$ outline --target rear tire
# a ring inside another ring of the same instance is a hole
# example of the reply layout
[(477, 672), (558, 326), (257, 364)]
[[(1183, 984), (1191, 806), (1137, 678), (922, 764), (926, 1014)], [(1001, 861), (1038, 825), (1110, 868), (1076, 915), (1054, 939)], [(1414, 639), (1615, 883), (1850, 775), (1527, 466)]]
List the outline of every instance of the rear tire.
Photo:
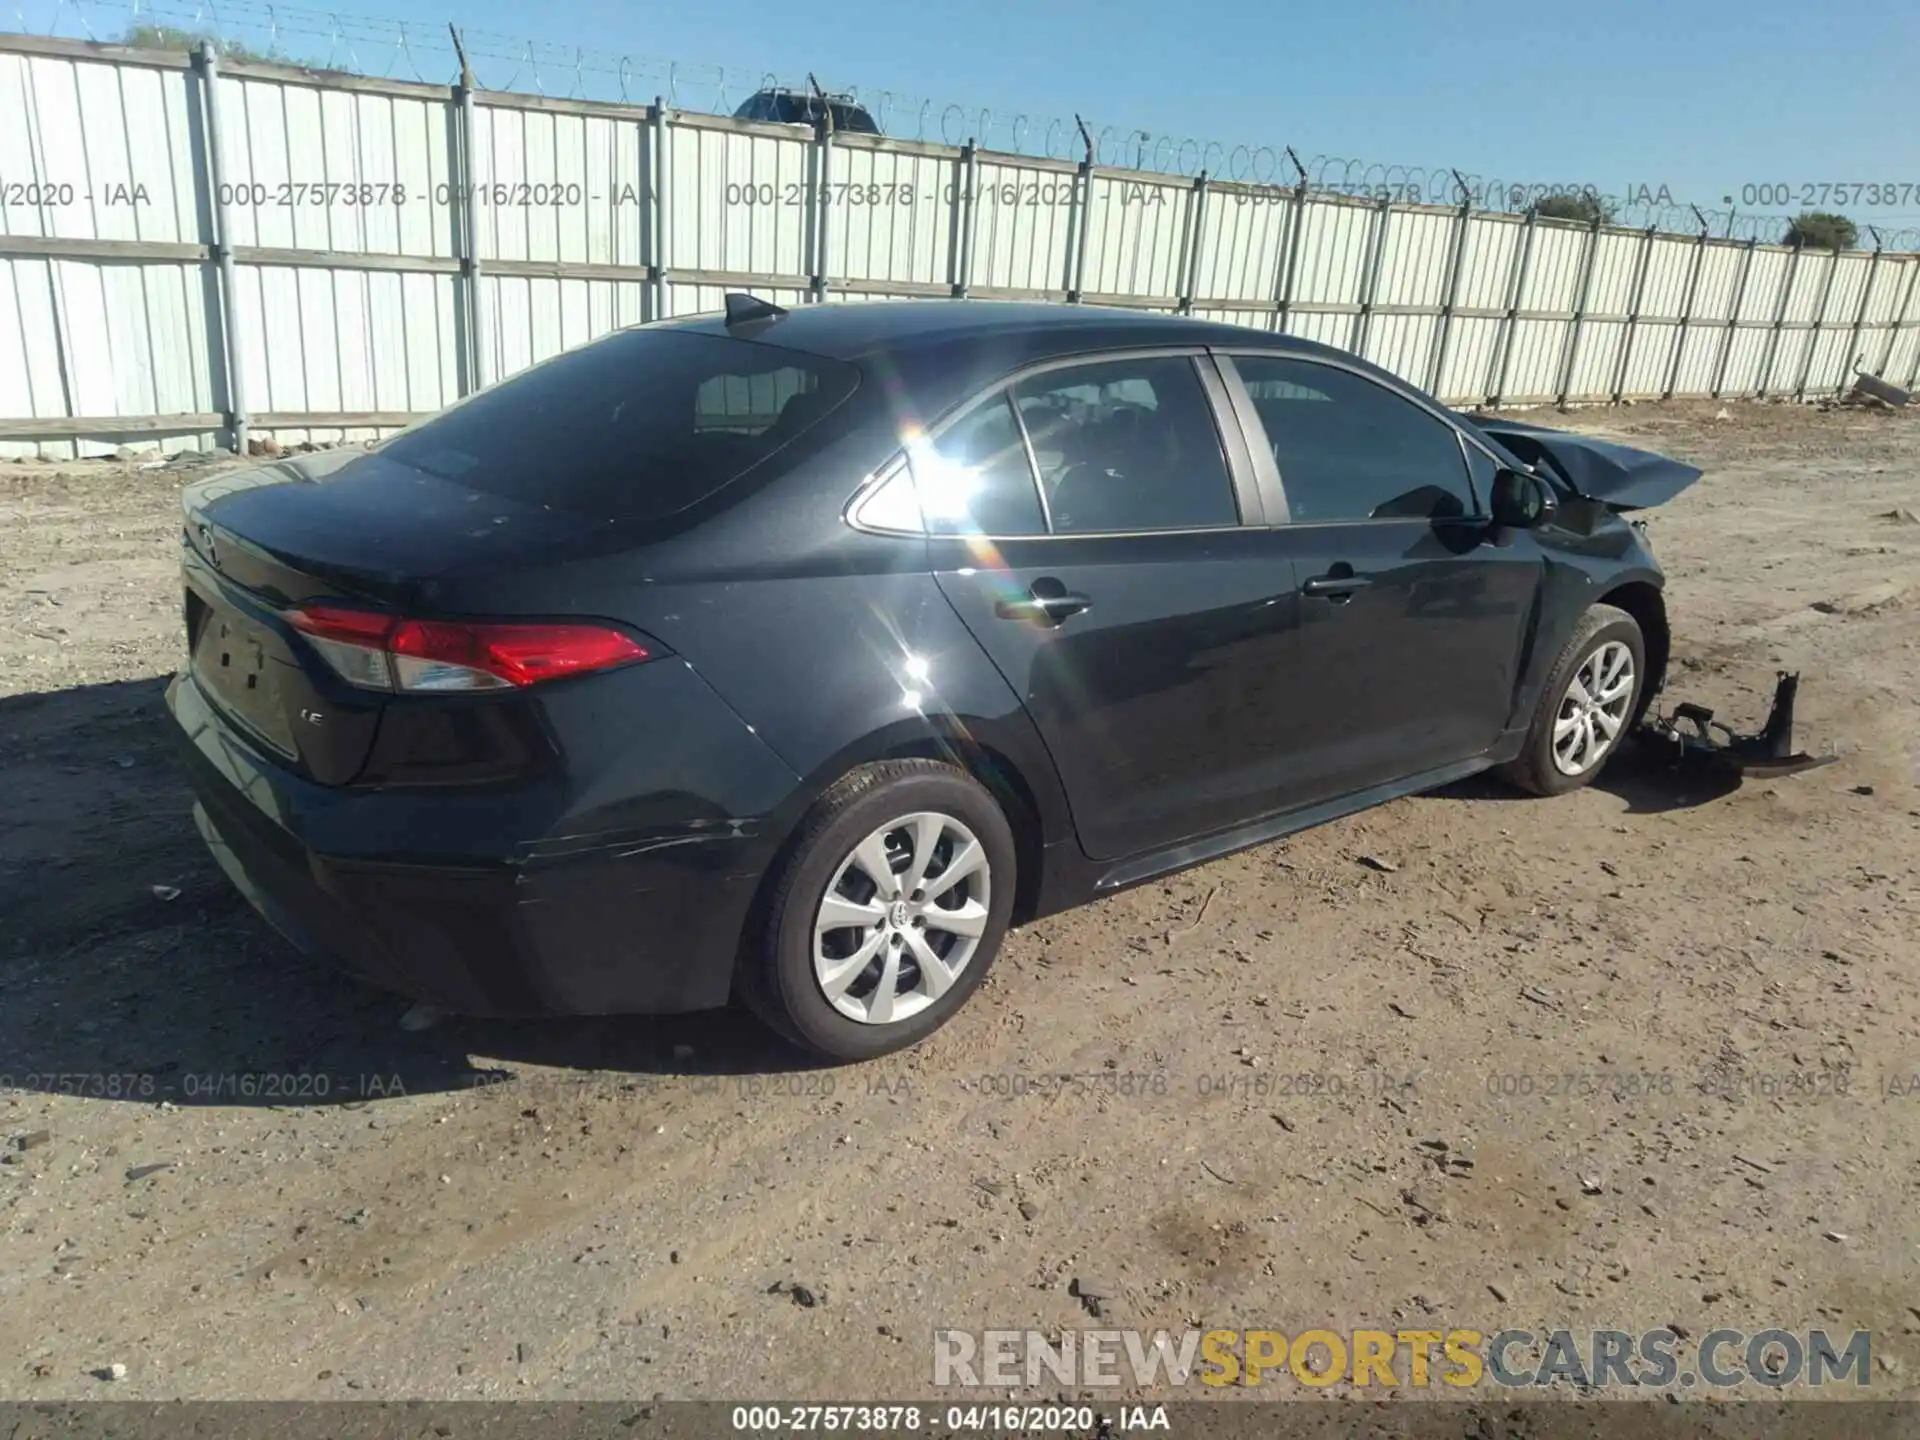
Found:
[(1646, 673), (1645, 647), (1640, 627), (1630, 614), (1613, 606), (1598, 603), (1582, 616), (1548, 676), (1520, 755), (1500, 769), (1500, 776), (1520, 789), (1540, 796), (1566, 793), (1590, 783), (1625, 742), (1629, 725), (1637, 712)]
[(759, 933), (750, 937), (737, 980), (741, 998), (769, 1027), (816, 1054), (839, 1062), (869, 1059), (919, 1042), (951, 1018), (982, 982), (1008, 926), (1016, 885), (1016, 849), (1008, 820), (989, 792), (964, 771), (946, 764), (918, 759), (881, 762), (855, 769), (826, 792), (805, 817), (772, 886)]

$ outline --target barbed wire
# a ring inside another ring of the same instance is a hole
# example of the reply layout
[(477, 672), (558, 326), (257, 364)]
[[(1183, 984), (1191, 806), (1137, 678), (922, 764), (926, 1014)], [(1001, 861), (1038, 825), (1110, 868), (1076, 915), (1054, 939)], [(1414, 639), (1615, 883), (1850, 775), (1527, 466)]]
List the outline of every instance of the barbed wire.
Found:
[[(1519, 213), (1555, 197), (1581, 197), (1597, 205), (1609, 224), (1774, 244), (1786, 236), (1792, 217), (1608, 194), (1589, 184), (1518, 181), (1435, 166), (1384, 164), (1324, 153), (1301, 157), (1284, 144), (1238, 144), (1093, 122), (948, 101), (857, 84), (832, 91), (865, 107), (886, 136), (1069, 162), (1090, 158), (1100, 167), (1309, 190), (1391, 203), (1454, 206)], [(233, 55), (384, 78), (451, 85), (460, 78), (460, 58), (446, 28), (266, 0), (50, 0), (15, 0), (19, 31), (115, 43), (151, 28), (209, 38)], [(809, 80), (755, 68), (697, 65), (465, 28), (460, 37), (476, 84), (486, 89), (638, 104), (660, 97), (671, 108), (726, 115), (763, 88), (806, 90)], [(1884, 249), (1920, 249), (1920, 229), (1859, 226)], [(29, 24), (30, 3), (46, 16), (38, 25)]]

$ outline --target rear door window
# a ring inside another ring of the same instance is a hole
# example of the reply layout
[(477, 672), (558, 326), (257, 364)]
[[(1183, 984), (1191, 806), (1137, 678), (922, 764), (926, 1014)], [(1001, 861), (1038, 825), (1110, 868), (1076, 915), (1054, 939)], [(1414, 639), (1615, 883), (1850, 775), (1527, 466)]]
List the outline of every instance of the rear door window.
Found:
[(858, 369), (843, 362), (725, 336), (631, 329), (568, 352), (500, 383), (386, 442), (382, 453), (399, 462), (483, 492), (541, 506), (621, 521), (661, 519), (690, 507), (777, 456), (851, 395), (860, 381)]
[(1135, 532), (1236, 525), (1240, 519), (1231, 479), (1209, 401), (1189, 358), (1160, 356), (1105, 360), (1042, 372), (1016, 384), (1014, 396), (1031, 443), (1054, 533)]

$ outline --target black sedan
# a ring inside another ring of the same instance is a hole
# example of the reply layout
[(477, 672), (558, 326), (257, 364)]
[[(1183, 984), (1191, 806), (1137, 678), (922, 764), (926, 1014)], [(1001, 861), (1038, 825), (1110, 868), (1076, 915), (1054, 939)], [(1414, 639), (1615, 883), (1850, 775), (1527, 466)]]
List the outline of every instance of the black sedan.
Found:
[(338, 450), (223, 475), (185, 491), (183, 548), (188, 664), (168, 689), (206, 840), (233, 882), (294, 944), (451, 1011), (496, 1015), (679, 1012), (743, 1000), (780, 1032), (830, 1058), (868, 1057), (919, 1040), (950, 1017), (982, 981), (1008, 927), (1350, 812), (1490, 768), (1542, 795), (1590, 782), (1659, 686), (1669, 645), (1659, 568), (1623, 511), (1668, 499), (1698, 473), (1667, 459), (1529, 426), (1474, 422), (1350, 355), (1283, 335), (1115, 309), (941, 301), (778, 308), (735, 295), (723, 313), (627, 329), (543, 363), (369, 449)]

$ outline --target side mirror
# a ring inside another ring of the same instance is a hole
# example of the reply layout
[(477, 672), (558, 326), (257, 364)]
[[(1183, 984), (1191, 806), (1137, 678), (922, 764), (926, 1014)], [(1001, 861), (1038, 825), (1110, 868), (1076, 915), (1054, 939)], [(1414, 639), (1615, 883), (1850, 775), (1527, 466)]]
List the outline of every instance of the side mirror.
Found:
[(1491, 513), (1495, 524), (1516, 529), (1532, 529), (1550, 523), (1557, 514), (1558, 500), (1550, 485), (1539, 476), (1516, 470), (1503, 468), (1496, 473), (1492, 486)]

